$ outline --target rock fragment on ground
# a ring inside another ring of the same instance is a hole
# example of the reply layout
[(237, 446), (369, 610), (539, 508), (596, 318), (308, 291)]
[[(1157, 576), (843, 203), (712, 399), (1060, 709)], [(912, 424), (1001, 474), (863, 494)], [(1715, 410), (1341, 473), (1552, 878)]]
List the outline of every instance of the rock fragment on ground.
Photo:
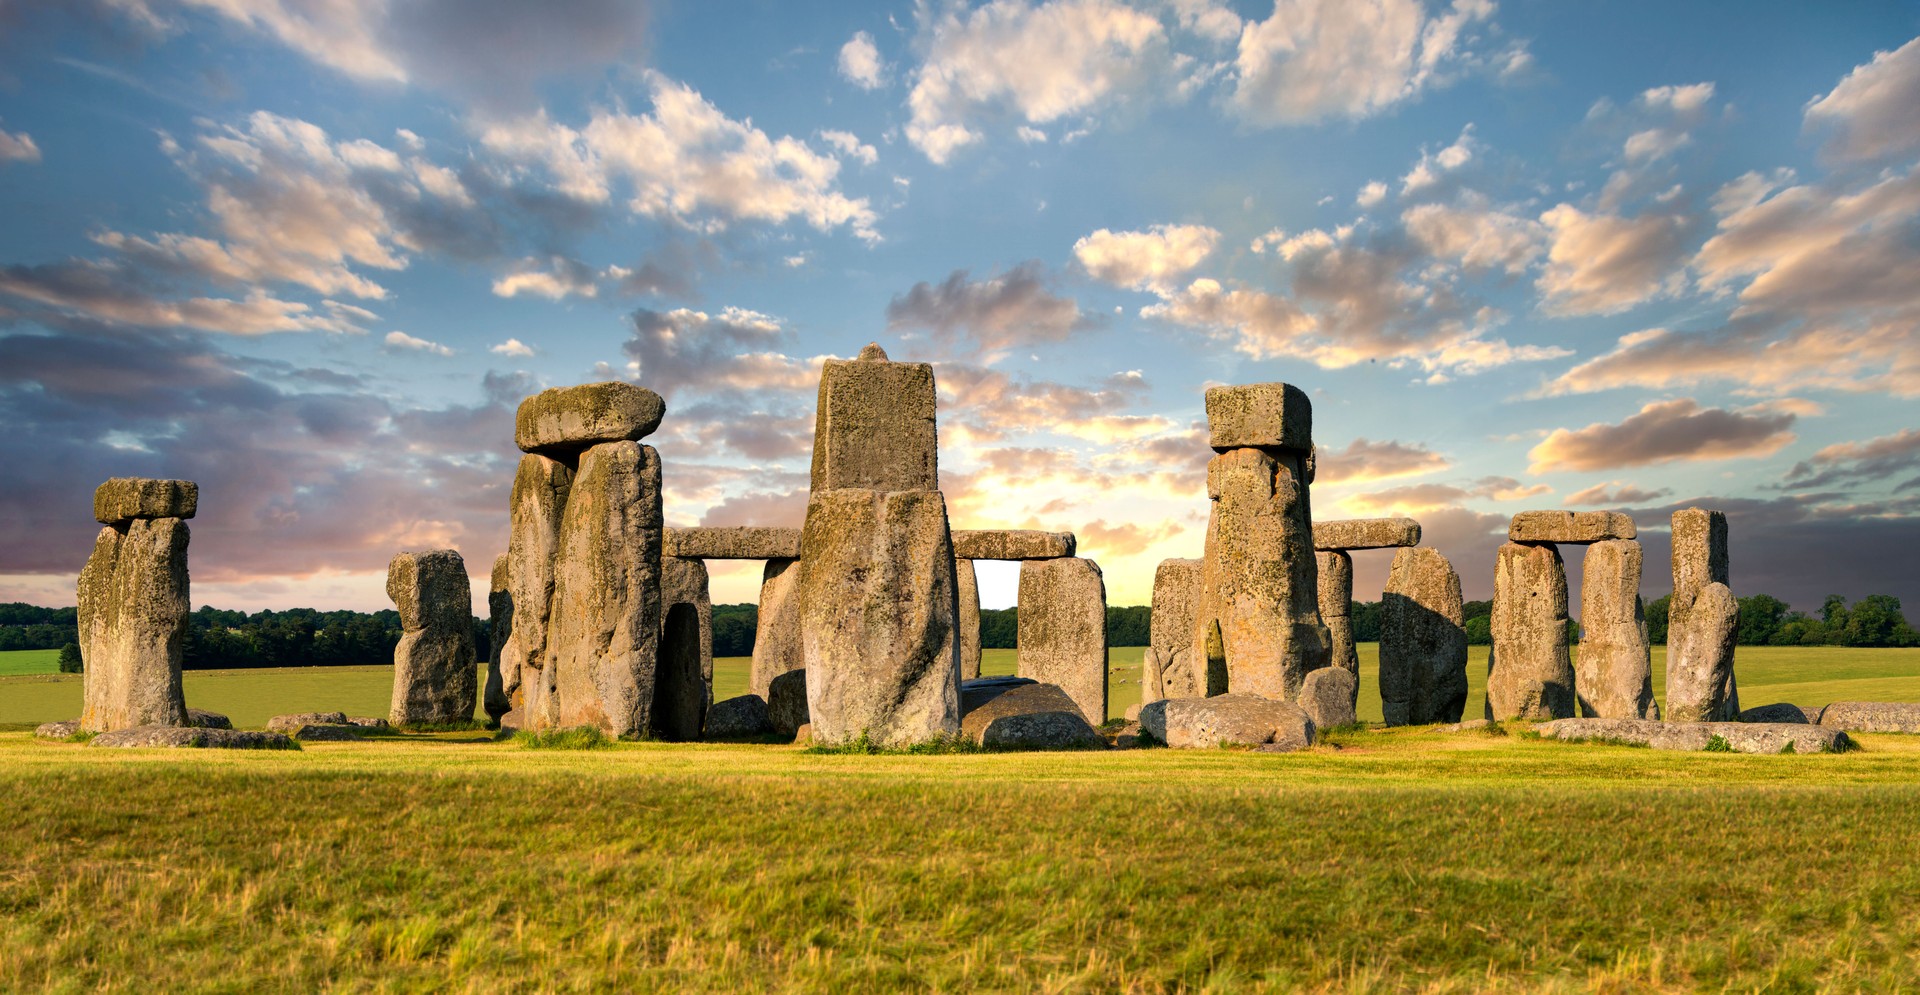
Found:
[(1570, 741), (1593, 740), (1644, 745), (1658, 750), (1709, 751), (1718, 739), (1726, 751), (1755, 754), (1842, 752), (1852, 747), (1851, 741), (1843, 730), (1797, 723), (1700, 722), (1628, 719), (1570, 718), (1543, 723), (1534, 728), (1543, 737)]
[(1831, 703), (1820, 712), (1817, 723), (1823, 727), (1871, 733), (1920, 733), (1920, 703), (1843, 701)]
[(1170, 747), (1207, 749), (1224, 745), (1257, 746), (1272, 744), (1303, 750), (1314, 742), (1315, 726), (1307, 712), (1298, 705), (1247, 693), (1231, 693), (1205, 698), (1166, 699), (1144, 706), (1139, 717), (1142, 731)]
[(708, 711), (705, 724), (704, 739), (719, 740), (761, 736), (772, 730), (766, 701), (758, 694), (747, 694), (716, 702)]
[(1309, 673), (1303, 683), (1298, 702), (1312, 720), (1316, 730), (1351, 725), (1357, 721), (1355, 707), (1358, 683), (1353, 674), (1338, 666), (1330, 666)]
[(1106, 747), (1106, 740), (1085, 720), (1076, 702), (1060, 686), (1023, 680), (1017, 684), (1006, 684), (989, 677), (995, 693), (985, 695), (984, 688), (969, 689), (980, 681), (964, 682), (961, 689), (963, 704), (962, 735), (983, 747), (1015, 749), (1082, 749)]
[(265, 731), (216, 729), (176, 726), (146, 725), (100, 733), (89, 742), (89, 746), (107, 748), (212, 748), (235, 749), (293, 749), (298, 747), (293, 739), (284, 733)]

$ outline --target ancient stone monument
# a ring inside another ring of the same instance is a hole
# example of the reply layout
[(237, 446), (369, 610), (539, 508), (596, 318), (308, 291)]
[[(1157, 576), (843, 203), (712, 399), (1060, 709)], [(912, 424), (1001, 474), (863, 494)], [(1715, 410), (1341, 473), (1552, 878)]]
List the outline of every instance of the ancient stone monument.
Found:
[(1204, 662), (1205, 694), (1244, 692), (1279, 700), (1294, 699), (1307, 673), (1330, 663), (1330, 636), (1319, 615), (1317, 571), (1310, 520), (1311, 410), (1306, 394), (1288, 384), (1270, 383), (1208, 389), (1205, 401), (1215, 456), (1207, 467), (1211, 507), (1191, 650), (1196, 663)]
[(394, 725), (470, 723), (475, 713), (477, 676), (470, 584), (461, 555), (452, 549), (398, 553), (389, 565), (386, 589), (401, 616), (402, 636), (395, 650), (394, 682), (389, 719)]
[(1444, 555), (1432, 548), (1402, 548), (1393, 561), (1382, 604), (1379, 683), (1386, 725), (1452, 723), (1461, 720), (1467, 696), (1467, 640), (1463, 625), (1463, 601), (1458, 575)]
[(969, 681), (980, 677), (982, 656), (980, 609), (977, 573), (973, 559), (957, 559), (955, 563), (959, 619), (961, 681)]
[(1730, 590), (1727, 522), (1723, 513), (1690, 507), (1672, 515), (1672, 562), (1674, 589), (1669, 611), (1666, 700), (1668, 721), (1731, 721), (1740, 712), (1734, 669), (1735, 640), (1738, 624), (1738, 605)]
[(1486, 706), (1486, 718), (1498, 721), (1512, 719), (1543, 720), (1573, 716), (1575, 706), (1574, 679), (1568, 643), (1568, 600), (1563, 562), (1556, 545), (1508, 542), (1500, 547), (1496, 561)]
[(490, 719), (497, 724), (512, 707), (505, 685), (501, 665), (505, 647), (513, 629), (513, 605), (510, 587), (510, 557), (503, 553), (496, 557), (491, 573), (488, 602), (489, 610), (489, 653), (487, 677), (483, 693), (483, 707)]
[(1331, 665), (1345, 670), (1355, 677), (1354, 686), (1357, 701), (1359, 665), (1351, 621), (1352, 569), (1351, 551), (1417, 546), (1422, 535), (1418, 521), (1407, 518), (1379, 518), (1343, 520), (1313, 523), (1313, 537), (1318, 566), (1318, 598), (1323, 622), (1328, 626), (1331, 642)]
[(1643, 556), (1641, 544), (1631, 539), (1606, 539), (1588, 546), (1583, 567), (1581, 634), (1575, 676), (1576, 693), (1583, 716), (1612, 719), (1657, 719), (1661, 716), (1652, 691), (1650, 648), (1640, 589)]
[[(961, 665), (963, 681), (980, 677), (981, 641), (976, 559), (1022, 562), (1021, 591), (1027, 590), (1027, 564), (1074, 557), (1077, 544), (1074, 534), (1033, 530), (958, 530), (951, 532), (956, 558), (956, 572), (960, 602)], [(1049, 682), (1029, 669), (1028, 631), (1023, 620), (1017, 641), (1020, 651), (1017, 668), (1020, 675)], [(1057, 662), (1058, 646), (1036, 648), (1039, 652), (1033, 659), (1047, 658)], [(1078, 648), (1084, 659), (1090, 652), (1086, 647)], [(1083, 594), (1095, 589), (1081, 584)], [(1059, 610), (1059, 604), (1051, 604), (1048, 610)], [(1103, 600), (1104, 586), (1097, 589)], [(1104, 665), (1101, 692), (1104, 696)], [(1089, 717), (1094, 726), (1101, 723)], [(1086, 700), (1092, 700), (1089, 688)]]
[(712, 611), (707, 567), (702, 559), (669, 556), (662, 559), (662, 626), (649, 731), (658, 739), (686, 741), (700, 739), (712, 697), (713, 662), (712, 645)]
[(189, 610), (188, 529), (185, 521), (197, 512), (198, 486), (190, 481), (115, 477), (97, 488), (94, 498), (95, 518), (105, 525), (77, 581), (78, 630), (84, 668), (84, 707), (78, 728), (92, 733), (147, 726), (188, 726), (189, 720), (181, 682), (181, 663)]
[(1022, 561), (1019, 580), (1018, 675), (1057, 686), (1069, 696), (1089, 724), (1096, 727), (1106, 722), (1108, 709), (1106, 604), (1103, 574), (1091, 559), (1069, 558)]
[(1197, 605), (1202, 592), (1202, 561), (1198, 559), (1169, 559), (1161, 562), (1156, 571), (1150, 618), (1149, 646), (1143, 656), (1142, 705), (1161, 699), (1205, 696), (1206, 691), (1204, 664), (1196, 661), (1193, 649), (1194, 622)]
[[(773, 678), (800, 668), (798, 601), (792, 596), (798, 579), (797, 563), (800, 554), (801, 530), (793, 527), (722, 527), (670, 528), (665, 530), (663, 557), (696, 561), (719, 560), (765, 560), (762, 589), (758, 604), (756, 637), (750, 681), (750, 693), (766, 698)], [(708, 673), (711, 669), (711, 609), (709, 604), (703, 624)]]

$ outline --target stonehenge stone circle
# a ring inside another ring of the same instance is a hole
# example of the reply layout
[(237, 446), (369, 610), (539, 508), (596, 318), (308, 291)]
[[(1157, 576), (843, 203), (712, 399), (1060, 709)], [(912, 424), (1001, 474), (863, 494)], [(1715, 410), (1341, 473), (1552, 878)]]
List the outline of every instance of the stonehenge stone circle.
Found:
[(961, 558), (955, 563), (959, 617), (961, 681), (966, 681), (980, 677), (982, 655), (980, 610), (977, 575), (973, 560)]
[(1387, 725), (1420, 725), (1460, 722), (1467, 697), (1467, 641), (1463, 625), (1463, 604), (1459, 577), (1445, 556), (1431, 547), (1402, 548), (1394, 557), (1383, 599), (1380, 648), (1380, 692)]
[(1563, 560), (1554, 544), (1503, 543), (1497, 554), (1491, 624), (1492, 645), (1489, 657), (1486, 717), (1498, 722), (1512, 719), (1541, 720), (1573, 717), (1575, 707), (1574, 678), (1568, 643), (1568, 601)]
[(1845, 751), (1853, 745), (1844, 731), (1799, 723), (1689, 722), (1626, 719), (1566, 718), (1537, 725), (1536, 730), (1542, 737), (1571, 741), (1596, 739), (1639, 744), (1662, 750), (1706, 751), (1714, 738), (1719, 738), (1734, 752), (1754, 754), (1779, 754), (1791, 745), (1795, 754)]
[[(79, 575), (77, 587), (77, 628), (84, 666), (81, 730), (97, 732), (153, 725), (186, 726), (189, 720), (181, 680), (181, 662), (191, 598), (187, 554), (190, 532), (183, 517), (194, 512), (198, 487), (190, 482), (115, 478), (102, 485), (95, 495), (96, 518), (111, 519), (98, 534), (94, 550)], [(158, 517), (133, 516), (146, 512), (178, 512)]]
[(1161, 562), (1156, 571), (1150, 618), (1149, 646), (1143, 656), (1142, 703), (1168, 698), (1199, 697), (1206, 693), (1204, 665), (1197, 665), (1193, 652), (1194, 620), (1202, 588), (1202, 561), (1198, 559), (1169, 559)]
[(756, 620), (756, 638), (752, 655), (749, 691), (772, 700), (770, 689), (774, 680), (784, 674), (804, 668), (800, 638), (799, 561), (797, 556), (791, 559), (770, 559), (765, 564)]
[(1085, 719), (1081, 709), (1068, 693), (1056, 685), (1035, 682), (1024, 678), (991, 677), (962, 683), (962, 735), (979, 746), (1012, 749), (1077, 748), (1105, 748), (1107, 742)]
[(515, 442), (522, 451), (563, 458), (602, 443), (639, 440), (655, 431), (666, 411), (663, 399), (653, 391), (624, 382), (612, 381), (549, 389), (525, 399), (516, 411)]
[(712, 612), (707, 569), (703, 560), (663, 556), (661, 576), (662, 625), (649, 731), (655, 738), (676, 741), (698, 740), (712, 699), (713, 660), (712, 649)]
[(1522, 512), (1513, 516), (1510, 523), (1509, 541), (1524, 543), (1587, 544), (1611, 540), (1629, 540), (1637, 538), (1637, 529), (1629, 515), (1617, 512), (1576, 512), (1547, 510)]
[(701, 527), (697, 528), (667, 528), (664, 535), (663, 556), (705, 560), (714, 559), (764, 560), (797, 559), (800, 554), (800, 530), (795, 528), (734, 527)]
[(1575, 676), (1576, 695), (1583, 716), (1613, 719), (1659, 719), (1660, 713), (1651, 685), (1651, 656), (1643, 604), (1639, 594), (1643, 558), (1642, 547), (1636, 540), (1614, 539), (1593, 543), (1586, 551), (1583, 566), (1581, 633)]
[(471, 587), (463, 560), (458, 551), (443, 549), (396, 554), (389, 566), (386, 588), (400, 615), (402, 635), (395, 650), (394, 680), (389, 719), (394, 724), (447, 724), (473, 721), (476, 703), (477, 666), (472, 620)]
[(554, 581), (553, 566), (558, 553), (561, 524), (574, 476), (571, 466), (538, 454), (522, 456), (511, 492), (510, 513), (508, 590), (514, 609), (514, 624), (502, 648), (501, 676), (510, 711), (501, 719), (503, 726), (525, 727), (526, 688), (543, 683), (548, 663), (548, 638)]
[(934, 376), (930, 363), (892, 363), (876, 344), (869, 344), (855, 361), (826, 360), (820, 382), (811, 473), (812, 490), (861, 489), (880, 491), (938, 490)]
[(1723, 513), (1691, 507), (1672, 513), (1672, 556), (1674, 591), (1670, 604), (1667, 665), (1666, 710), (1669, 721), (1728, 721), (1737, 717), (1739, 710), (1734, 664), (1739, 605), (1730, 590), (1726, 518)]
[(1408, 518), (1377, 518), (1340, 520), (1313, 523), (1312, 531), (1315, 550), (1353, 550), (1417, 546), (1421, 538), (1421, 527), (1418, 521)]
[(1322, 620), (1328, 629), (1330, 641), (1330, 665), (1348, 672), (1355, 678), (1353, 687), (1357, 703), (1359, 664), (1351, 619), (1352, 565), (1350, 556), (1343, 548), (1316, 552), (1318, 575), (1318, 598)]
[(1210, 432), (1209, 446), (1221, 454), (1243, 448), (1295, 450), (1303, 460), (1312, 449), (1312, 415), (1310, 402), (1305, 392), (1282, 382), (1245, 385), (1211, 387), (1205, 393), (1205, 406)]
[(1316, 730), (1350, 725), (1356, 722), (1356, 704), (1359, 679), (1352, 673), (1338, 666), (1330, 666), (1310, 672), (1304, 681), (1298, 703), (1312, 720)]
[(1076, 551), (1076, 538), (1074, 534), (1029, 530), (959, 530), (952, 533), (955, 554), (959, 559), (1024, 561), (1072, 557)]
[(1085, 558), (1023, 561), (1019, 576), (1018, 649), (1018, 674), (1060, 688), (1070, 697), (1090, 726), (1105, 724), (1108, 710), (1106, 603), (1103, 574), (1097, 564)]
[(1317, 731), (1312, 719), (1300, 705), (1250, 693), (1236, 692), (1202, 698), (1165, 699), (1141, 707), (1139, 722), (1142, 731), (1171, 748), (1211, 749), (1223, 745), (1259, 746), (1276, 744), (1284, 750), (1305, 749), (1313, 743)]
[(510, 581), (510, 555), (502, 553), (496, 558), (491, 573), (488, 601), (489, 611), (489, 651), (487, 677), (483, 691), (483, 708), (491, 720), (497, 724), (512, 707), (503, 678), (501, 666), (506, 642), (510, 638), (513, 626), (513, 606)]

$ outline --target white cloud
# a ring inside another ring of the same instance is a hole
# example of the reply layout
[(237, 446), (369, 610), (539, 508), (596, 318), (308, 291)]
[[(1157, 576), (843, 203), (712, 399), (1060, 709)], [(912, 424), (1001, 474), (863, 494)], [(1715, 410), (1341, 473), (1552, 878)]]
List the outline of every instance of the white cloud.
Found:
[(1557, 315), (1608, 314), (1623, 311), (1656, 296), (1674, 293), (1683, 285), (1684, 273), (1679, 264), (1683, 249), (1684, 224), (1679, 217), (1656, 214), (1628, 217), (1606, 214), (1587, 214), (1564, 202), (1539, 216), (1552, 234), (1547, 266), (1534, 285), (1544, 295), (1539, 305), (1544, 312)]
[(869, 32), (859, 31), (842, 46), (838, 55), (838, 71), (846, 79), (865, 90), (875, 90), (886, 84), (886, 67)]
[(1690, 114), (1704, 108), (1714, 95), (1715, 85), (1711, 81), (1696, 84), (1663, 86), (1647, 89), (1640, 96), (1641, 102), (1650, 107), (1665, 107), (1681, 114)]
[(319, 307), (278, 298), (257, 288), (240, 299), (206, 297), (170, 298), (142, 284), (140, 275), (115, 262), (72, 260), (44, 266), (0, 266), (0, 294), (26, 303), (31, 308), (118, 326), (163, 329), (182, 328), (243, 336), (312, 331), (352, 334), (364, 333), (364, 323), (375, 317), (370, 311), (331, 300), (323, 300)]
[[(527, 294), (559, 300), (571, 295), (591, 298), (597, 296), (598, 286), (593, 270), (577, 260), (561, 256), (552, 256), (545, 258), (528, 257), (520, 261), (511, 272), (494, 281), (491, 288), (494, 295), (505, 298)], [(622, 269), (616, 276), (629, 275)]]
[(28, 133), (11, 133), (0, 129), (0, 162), (39, 162), (41, 158), (41, 151)]
[(1383, 201), (1388, 191), (1386, 184), (1379, 181), (1370, 181), (1362, 187), (1356, 195), (1355, 200), (1356, 205), (1364, 209), (1373, 207)]
[(454, 354), (454, 350), (444, 345), (420, 338), (395, 330), (388, 333), (383, 340), (388, 349), (398, 349), (423, 352), (448, 358)]
[(1334, 117), (1365, 118), (1444, 81), (1444, 69), (1467, 58), (1461, 35), (1472, 24), (1491, 18), (1495, 6), (1488, 0), (1457, 0), (1442, 14), (1432, 17), (1418, 0), (1277, 0), (1268, 20), (1248, 23), (1241, 35), (1229, 105), (1246, 120), (1262, 125), (1308, 123)]
[(1423, 151), (1420, 159), (1402, 180), (1402, 197), (1433, 187), (1438, 184), (1443, 174), (1458, 170), (1473, 158), (1477, 144), (1472, 137), (1473, 126), (1469, 123), (1454, 142), (1436, 152)]
[(535, 350), (516, 338), (510, 338), (504, 342), (489, 347), (489, 352), (507, 357), (524, 358), (535, 356)]
[(849, 132), (831, 129), (819, 131), (820, 138), (842, 154), (870, 166), (877, 162), (878, 156), (876, 148), (872, 145), (862, 143), (856, 136)]
[(1920, 38), (1915, 38), (1893, 51), (1877, 51), (1872, 61), (1856, 67), (1828, 93), (1809, 102), (1803, 115), (1806, 128), (1826, 130), (1829, 136), (1823, 150), (1828, 158), (1841, 161), (1875, 160), (1920, 146)]
[(1172, 5), (1181, 27), (1199, 37), (1215, 43), (1231, 42), (1237, 40), (1241, 33), (1244, 22), (1228, 5), (1217, 0), (1172, 0)]
[(1190, 272), (1210, 255), (1218, 244), (1220, 233), (1212, 228), (1199, 225), (1156, 225), (1145, 231), (1114, 231), (1102, 228), (1078, 240), (1073, 248), (1075, 258), (1093, 277), (1116, 286), (1171, 291), (1174, 279)]
[(1546, 229), (1538, 222), (1488, 205), (1483, 197), (1475, 194), (1462, 197), (1456, 205), (1424, 204), (1410, 208), (1401, 215), (1409, 235), (1434, 256), (1452, 260), (1470, 270), (1498, 269), (1510, 274), (1522, 273), (1542, 254)]
[(1024, 143), (1028, 144), (1045, 143), (1049, 138), (1045, 131), (1025, 125), (1016, 127), (1016, 136)]

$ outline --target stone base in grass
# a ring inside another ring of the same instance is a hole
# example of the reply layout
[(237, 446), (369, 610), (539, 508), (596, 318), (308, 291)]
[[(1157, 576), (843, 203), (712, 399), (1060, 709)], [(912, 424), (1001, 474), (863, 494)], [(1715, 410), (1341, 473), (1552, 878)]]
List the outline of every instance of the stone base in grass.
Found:
[(1565, 741), (1598, 740), (1635, 744), (1663, 750), (1706, 751), (1717, 738), (1732, 752), (1777, 755), (1791, 746), (1794, 753), (1844, 752), (1853, 745), (1843, 730), (1791, 723), (1682, 722), (1624, 719), (1570, 718), (1546, 722), (1534, 727), (1541, 736)]
[(148, 725), (106, 732), (94, 737), (89, 745), (95, 747), (120, 748), (214, 748), (237, 749), (294, 749), (298, 746), (289, 736), (277, 732)]

